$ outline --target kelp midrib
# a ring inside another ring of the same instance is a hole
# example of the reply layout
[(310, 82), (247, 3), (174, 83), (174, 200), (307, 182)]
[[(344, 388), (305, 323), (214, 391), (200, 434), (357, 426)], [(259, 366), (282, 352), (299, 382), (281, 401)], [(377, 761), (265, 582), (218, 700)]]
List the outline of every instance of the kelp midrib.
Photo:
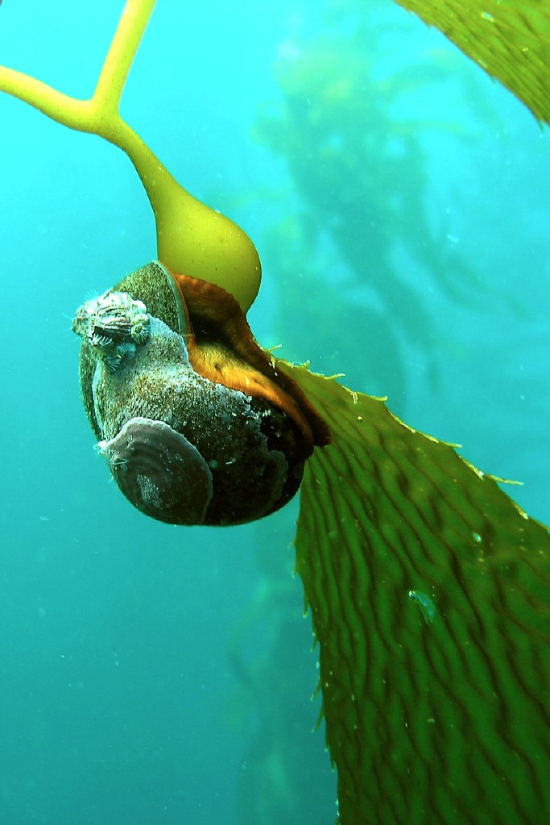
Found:
[[(535, 820), (540, 810), (550, 809), (550, 791), (545, 778), (550, 768), (548, 693), (550, 666), (546, 653), (550, 632), (550, 540), (547, 529), (523, 515), (490, 477), (483, 477), (456, 455), (451, 447), (414, 432), (392, 417), (381, 401), (351, 394), (333, 382), (300, 370), (291, 371), (332, 427), (335, 445), (316, 452), (306, 468), (297, 538), (297, 570), (301, 575), (319, 643), (328, 744), (338, 768), (340, 810), (342, 825), (365, 823), (449, 823), (476, 813), (476, 823), (514, 823)], [(427, 625), (417, 605), (406, 598), (411, 587), (429, 595), (436, 607), (434, 623)]]

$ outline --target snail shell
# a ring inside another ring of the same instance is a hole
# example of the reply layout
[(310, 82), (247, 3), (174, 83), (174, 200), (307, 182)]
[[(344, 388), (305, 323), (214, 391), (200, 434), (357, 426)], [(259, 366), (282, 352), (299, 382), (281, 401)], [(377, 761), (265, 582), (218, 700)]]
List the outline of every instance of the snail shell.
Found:
[(165, 423), (141, 417), (136, 417), (127, 422), (115, 437), (97, 444), (100, 452), (107, 457), (112, 473), (124, 495), (143, 512), (161, 521), (178, 524), (202, 524), (212, 497), (212, 474), (206, 462), (196, 448), (181, 434)]
[(305, 461), (313, 449), (299, 422), (268, 398), (255, 396), (205, 377), (195, 370), (188, 354), (192, 332), (188, 315), (169, 273), (157, 264), (151, 264), (124, 279), (115, 289), (79, 308), (72, 328), (82, 337), (80, 364), (81, 384), (85, 408), (99, 442), (98, 449), (107, 459), (113, 476), (124, 495), (142, 512), (158, 520), (175, 524), (231, 525), (252, 521), (277, 510), (294, 496), (301, 482)]

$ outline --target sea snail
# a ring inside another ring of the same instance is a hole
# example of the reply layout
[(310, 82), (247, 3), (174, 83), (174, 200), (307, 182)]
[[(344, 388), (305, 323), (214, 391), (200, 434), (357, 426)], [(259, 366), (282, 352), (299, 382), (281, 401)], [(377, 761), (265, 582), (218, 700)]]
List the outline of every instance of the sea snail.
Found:
[(296, 494), (302, 479), (304, 464), (315, 446), (330, 443), (330, 430), (293, 380), (256, 343), (237, 301), (222, 288), (197, 279), (173, 274), (156, 261), (127, 276), (111, 290), (78, 308), (72, 328), (82, 339), (80, 362), (81, 389), (86, 413), (119, 488), (134, 506), (149, 516), (171, 524), (231, 525), (255, 520), (278, 510)]
[(142, 512), (167, 523), (225, 525), (242, 523), (265, 516), (283, 506), (299, 489), (305, 462), (315, 446), (330, 443), (330, 431), (293, 379), (256, 344), (244, 316), (259, 291), (261, 268), (258, 254), (251, 240), (236, 224), (199, 202), (178, 183), (118, 112), (127, 74), (154, 5), (154, 0), (128, 0), (91, 99), (74, 99), (26, 75), (0, 67), (0, 89), (23, 100), (67, 127), (96, 134), (120, 147), (132, 161), (142, 181), (155, 215), (158, 254), (168, 268), (155, 262), (133, 273), (97, 299), (85, 303), (77, 312), (72, 328), (82, 339), (80, 366), (82, 393), (86, 412), (117, 484), (128, 499)]

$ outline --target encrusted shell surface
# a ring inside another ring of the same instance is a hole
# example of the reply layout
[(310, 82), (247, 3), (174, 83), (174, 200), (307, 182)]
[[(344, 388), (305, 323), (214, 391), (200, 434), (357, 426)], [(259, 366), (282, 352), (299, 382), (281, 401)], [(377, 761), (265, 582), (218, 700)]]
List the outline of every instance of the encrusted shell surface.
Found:
[[(81, 351), (81, 380), (85, 409), (116, 481), (128, 499), (143, 512), (161, 521), (178, 524), (228, 525), (245, 523), (265, 516), (286, 504), (299, 488), (308, 451), (298, 427), (286, 413), (268, 402), (208, 380), (196, 372), (189, 361), (185, 339), (157, 318), (149, 316), (149, 337), (115, 370), (110, 369), (100, 350), (84, 335)], [(197, 468), (206, 466), (212, 477), (212, 496), (202, 512), (206, 497), (197, 500), (178, 488), (187, 484)], [(139, 428), (139, 449), (135, 454), (126, 437), (134, 431), (125, 429), (135, 418), (163, 423), (168, 429), (150, 431)], [(191, 447), (200, 457), (189, 474), (184, 468)], [(137, 472), (138, 461), (147, 464), (147, 472)], [(125, 461), (133, 466), (124, 471)], [(178, 458), (170, 458), (173, 448)]]
[(149, 318), (145, 304), (126, 293), (118, 291), (109, 291), (100, 297), (87, 301), (77, 310), (72, 329), (91, 345), (102, 359), (110, 372), (114, 372), (134, 356), (137, 347), (145, 343), (149, 336)]
[(149, 516), (168, 523), (187, 525), (203, 524), (208, 506), (212, 498), (213, 487), (211, 471), (197, 449), (181, 434), (164, 422), (140, 417), (136, 417), (127, 422), (119, 433), (111, 440), (100, 442), (99, 449), (107, 458), (113, 475), (120, 489), (135, 507)]

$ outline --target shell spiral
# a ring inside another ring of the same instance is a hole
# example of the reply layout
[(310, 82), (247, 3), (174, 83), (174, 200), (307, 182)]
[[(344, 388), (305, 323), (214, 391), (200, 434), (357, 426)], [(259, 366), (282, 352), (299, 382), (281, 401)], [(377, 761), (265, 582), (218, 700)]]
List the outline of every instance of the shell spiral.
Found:
[(127, 422), (115, 437), (98, 445), (100, 452), (107, 457), (111, 471), (121, 491), (139, 510), (156, 519), (170, 523), (189, 525), (204, 523), (206, 512), (212, 498), (212, 474), (207, 464), (198, 451), (184, 436), (162, 421), (136, 417)]

